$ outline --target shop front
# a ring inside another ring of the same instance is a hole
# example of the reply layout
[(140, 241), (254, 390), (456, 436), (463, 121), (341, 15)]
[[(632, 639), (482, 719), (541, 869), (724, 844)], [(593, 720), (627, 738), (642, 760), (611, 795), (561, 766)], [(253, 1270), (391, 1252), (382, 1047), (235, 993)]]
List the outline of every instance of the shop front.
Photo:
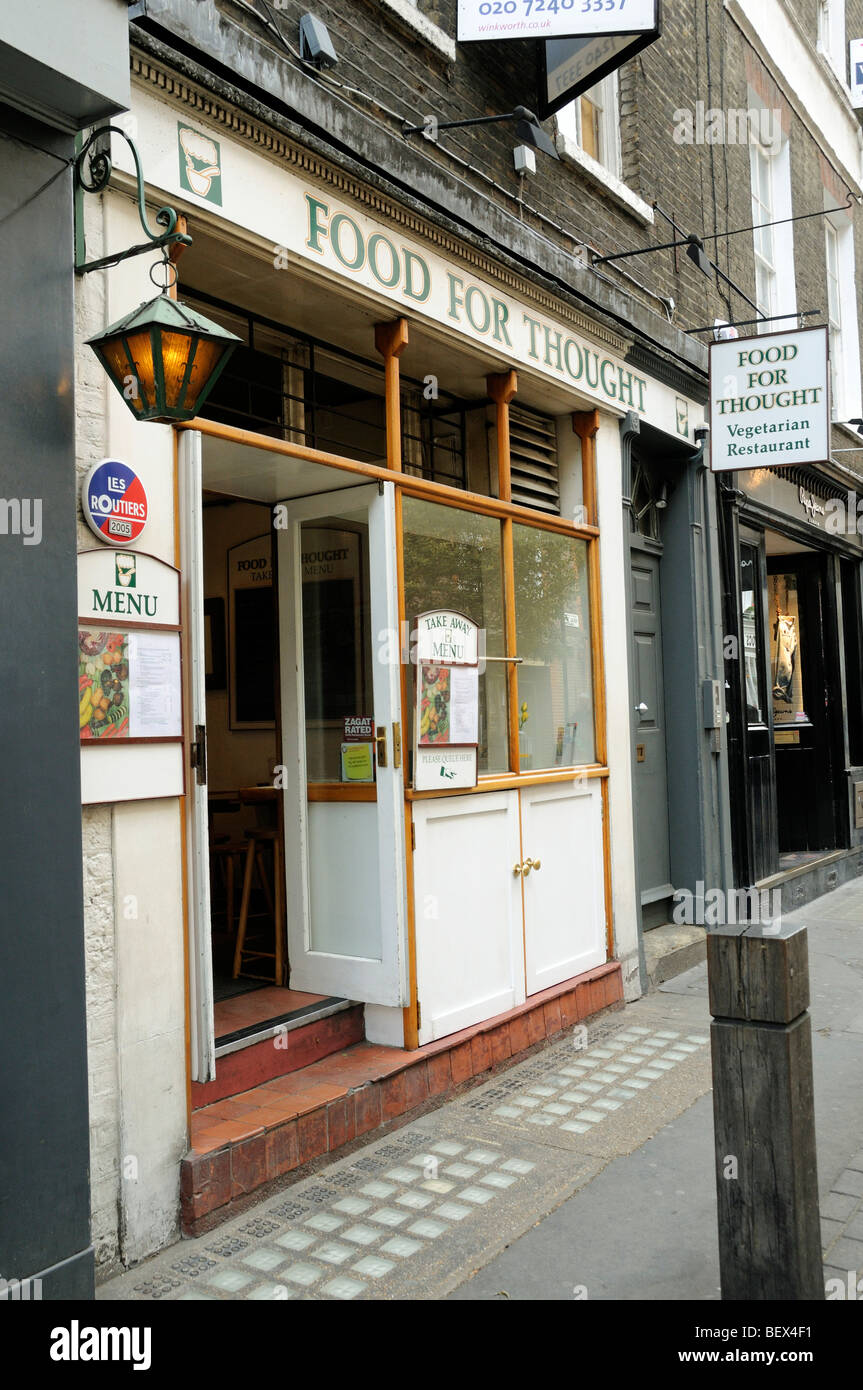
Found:
[[(434, 1093), (432, 1059), (461, 1053), (444, 1067), (448, 1086), (640, 990), (630, 754), (628, 545), (621, 502), (621, 418), (642, 419), (652, 441), (686, 451), (703, 408), (632, 361), (625, 337), (408, 212), (216, 103), (203, 118), (188, 86), (176, 108), (150, 90), (158, 75), (149, 62), (136, 87), (133, 112), (155, 199), (186, 213), (193, 242), (179, 261), (179, 297), (241, 339), (198, 419), (178, 427), (134, 424), (118, 396), (109, 400), (102, 452), (131, 466), (151, 501), (148, 529), (126, 547), (180, 573), (181, 731), (166, 733), (162, 751), (138, 750), (139, 791), (112, 798), (110, 778), (95, 785), (84, 816), (94, 865), (110, 864), (113, 903), (132, 900), (149, 937), (121, 925), (113, 963), (128, 1013), (116, 1021), (123, 1082), (96, 1099), (102, 1117), (121, 1112), (126, 1151), (151, 1153), (127, 1226), (127, 1258), (155, 1247), (176, 1211), (176, 1148), (192, 1138), (183, 1174), (186, 1229), (237, 1195), (353, 1137), (384, 1068), (407, 1076), (401, 1111)], [(287, 1144), (298, 1111), (276, 1118), (273, 1085), (346, 1055), (346, 1126), (311, 1091), (298, 1149)], [(126, 154), (116, 149), (116, 189), (105, 197), (104, 238), (130, 241)], [(94, 321), (145, 288), (146, 273), (127, 263), (112, 273), (107, 306), (94, 304)], [(226, 1145), (238, 1147), (237, 1171), (225, 1191), (213, 1177)], [(261, 1125), (228, 1109), (240, 1094)], [(189, 177), (206, 152), (207, 177)]]
[(732, 722), (730, 732), (730, 774), (740, 793), (732, 798), (737, 883), (781, 886), (790, 905), (801, 903), (858, 873), (861, 821), (859, 802), (863, 786), (861, 730), (860, 624), (861, 540), (849, 499), (856, 497), (839, 483), (840, 472), (794, 467), (781, 470), (761, 469), (739, 474), (738, 491), (722, 487), (729, 585), (740, 649), (726, 651)]

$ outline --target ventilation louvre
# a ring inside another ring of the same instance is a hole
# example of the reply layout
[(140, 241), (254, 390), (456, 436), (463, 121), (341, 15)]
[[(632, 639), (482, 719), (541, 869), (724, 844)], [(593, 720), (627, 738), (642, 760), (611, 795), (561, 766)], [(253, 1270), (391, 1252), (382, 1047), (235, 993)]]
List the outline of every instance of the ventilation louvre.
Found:
[(555, 420), (514, 405), (510, 405), (511, 480), (513, 502), (556, 515), (560, 515), (560, 506), (556, 425)]

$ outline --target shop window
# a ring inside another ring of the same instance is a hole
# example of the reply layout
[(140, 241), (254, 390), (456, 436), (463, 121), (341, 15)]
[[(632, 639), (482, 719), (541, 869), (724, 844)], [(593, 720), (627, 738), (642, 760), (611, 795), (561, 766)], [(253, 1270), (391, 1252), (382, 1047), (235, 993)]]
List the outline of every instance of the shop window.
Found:
[(429, 400), (421, 388), (402, 382), (402, 434), (403, 468), (406, 473), (438, 483), (464, 489), (468, 486), (468, 427), (466, 407), (442, 392)]
[(512, 404), (510, 408), (511, 483), (512, 501), (557, 515), (561, 514), (557, 445), (557, 427), (554, 419)]
[(587, 542), (530, 526), (513, 526), (517, 654), (522, 659), (517, 668), (520, 766), (523, 771), (589, 763), (595, 760), (595, 746)]
[[(412, 624), (420, 613), (434, 609), (450, 609), (463, 614), (479, 626), (486, 656), (500, 658), (505, 654), (503, 592), (500, 520), (405, 496), (403, 503), (405, 606), (406, 619)], [(509, 772), (506, 663), (498, 659), (489, 662), (479, 678), (479, 732), (478, 769), (480, 773)], [(413, 731), (411, 727), (408, 747), (413, 747)]]
[(812, 723), (804, 706), (804, 683), (805, 645), (802, 631), (798, 587), (798, 576), (794, 573), (772, 573), (769, 579), (771, 670), (774, 730), (791, 729)]
[(766, 725), (766, 707), (763, 650), (763, 627), (761, 613), (758, 552), (754, 546), (741, 545), (740, 555), (742, 648), (741, 656), (743, 664), (747, 718), (748, 727), (762, 727)]
[(268, 320), (245, 314), (208, 296), (189, 292), (185, 297), (213, 319), (243, 336), (245, 343), (235, 351), (202, 410), (202, 417), (368, 463), (386, 464), (385, 388), (383, 367), (288, 330)]
[(845, 668), (845, 695), (848, 723), (849, 765), (855, 767), (863, 767), (863, 624), (861, 620), (861, 567), (859, 562), (842, 559), (841, 564), (841, 583), (843, 618)]

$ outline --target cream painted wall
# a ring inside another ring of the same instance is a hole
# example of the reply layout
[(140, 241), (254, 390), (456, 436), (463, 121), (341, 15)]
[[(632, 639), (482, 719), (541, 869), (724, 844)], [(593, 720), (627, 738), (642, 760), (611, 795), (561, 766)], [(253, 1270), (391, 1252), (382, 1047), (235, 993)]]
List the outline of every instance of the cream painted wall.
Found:
[(625, 997), (630, 1000), (640, 995), (638, 944), (638, 914), (635, 894), (633, 801), (628, 663), (628, 538), (624, 536), (621, 497), (621, 449), (618, 418), (602, 412), (596, 440), (598, 502), (600, 530), (601, 597), (603, 614), (608, 744), (610, 830), (615, 953), (622, 966)]
[(116, 805), (113, 815), (114, 901), (117, 964), (117, 1047), (120, 1090), (120, 1149), (122, 1248), (124, 1263), (131, 1264), (178, 1237), (179, 1164), (187, 1149), (185, 1008), (180, 811), (178, 801), (172, 799)]
[[(178, 1236), (179, 1163), (187, 1148), (185, 1013), (180, 817), (177, 799), (84, 807), (83, 816), (93, 1239), (100, 1278), (150, 1253)], [(136, 423), (84, 341), (158, 292), (147, 274), (154, 257), (142, 256), (104, 272), (93, 272), (77, 281), (76, 425), (78, 485), (92, 463), (109, 456), (121, 458), (139, 471), (149, 499), (150, 521), (136, 548), (174, 564), (174, 453), (171, 427)], [(88, 260), (143, 240), (135, 207), (127, 197), (112, 192), (103, 198), (86, 198), (84, 207)], [(101, 545), (78, 511), (79, 549), (92, 549)]]

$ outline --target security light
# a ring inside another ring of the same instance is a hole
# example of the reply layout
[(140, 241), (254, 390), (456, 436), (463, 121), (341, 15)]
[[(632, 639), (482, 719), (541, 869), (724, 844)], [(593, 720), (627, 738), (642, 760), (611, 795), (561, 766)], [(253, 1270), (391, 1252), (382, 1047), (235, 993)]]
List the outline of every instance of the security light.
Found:
[(712, 269), (711, 263), (704, 250), (701, 240), (693, 233), (687, 239), (686, 256), (692, 260), (702, 273), (710, 277)]
[(299, 27), (301, 57), (320, 69), (331, 68), (337, 66), (338, 58), (325, 23), (309, 13), (301, 17)]

